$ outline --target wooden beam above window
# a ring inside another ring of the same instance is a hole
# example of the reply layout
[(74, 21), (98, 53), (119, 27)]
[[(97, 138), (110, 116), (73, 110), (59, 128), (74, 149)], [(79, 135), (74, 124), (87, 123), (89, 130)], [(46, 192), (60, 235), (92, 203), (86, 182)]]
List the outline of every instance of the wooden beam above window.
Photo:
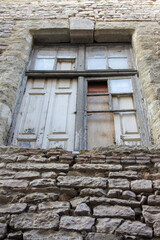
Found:
[(137, 70), (131, 69), (123, 70), (119, 70), (113, 69), (115, 70), (102, 70), (82, 71), (39, 71), (35, 70), (29, 71), (26, 72), (26, 75), (32, 77), (37, 77), (41, 78), (48, 77), (64, 77), (62, 78), (75, 77), (81, 76), (88, 77), (102, 77), (119, 76), (132, 76), (138, 74)]

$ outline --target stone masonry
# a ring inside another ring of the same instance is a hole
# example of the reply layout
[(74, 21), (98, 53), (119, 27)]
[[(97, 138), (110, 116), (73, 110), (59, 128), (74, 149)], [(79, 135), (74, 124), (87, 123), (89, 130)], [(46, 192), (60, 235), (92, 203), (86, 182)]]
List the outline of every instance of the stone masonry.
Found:
[(14, 147), (1, 147), (0, 165), (0, 239), (12, 240), (17, 239), (32, 240), (36, 239), (55, 240), (95, 240), (128, 239), (145, 240), (149, 239), (160, 240), (160, 150), (151, 150), (135, 148), (114, 148), (100, 149), (79, 154), (72, 154), (61, 149), (40, 150), (30, 149), (21, 149)]
[(152, 143), (160, 145), (160, 123), (159, 119), (160, 113), (159, 97), (160, 87), (160, 30), (159, 26), (160, 18), (159, 10), (160, 6), (160, 0), (133, 0), (129, 1), (123, 0), (115, 1), (111, 0), (107, 1), (102, 0), (98, 1), (88, 0), (65, 0), (61, 1), (45, 0), (17, 0), (13, 1), (9, 0), (1, 0), (0, 3), (0, 93), (0, 144), (4, 144), (10, 126), (20, 90), (20, 86), (25, 73), (34, 40), (35, 38), (44, 43), (49, 36), (47, 31), (52, 34), (52, 42), (75, 42), (75, 35), (81, 42), (85, 42), (85, 36), (90, 31), (92, 35), (92, 41), (88, 36), (87, 41), (106, 42), (120, 42), (131, 41), (134, 50), (135, 60), (137, 66), (143, 99), (146, 108), (148, 125), (151, 130)]

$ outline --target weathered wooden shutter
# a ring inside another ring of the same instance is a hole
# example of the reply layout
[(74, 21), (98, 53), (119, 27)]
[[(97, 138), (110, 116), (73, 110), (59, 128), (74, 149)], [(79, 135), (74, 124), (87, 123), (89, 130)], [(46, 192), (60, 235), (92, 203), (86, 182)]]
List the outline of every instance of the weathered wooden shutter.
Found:
[[(125, 111), (127, 112), (115, 113), (114, 114), (114, 118), (115, 132), (115, 136), (116, 144), (121, 145), (119, 144), (132, 145), (140, 145), (141, 141), (139, 130), (137, 122), (136, 112), (129, 112)], [(113, 97), (113, 105), (114, 109), (121, 109), (125, 110), (130, 109), (134, 109), (133, 97), (131, 96), (121, 96), (117, 97)]]
[(21, 106), (16, 125), (15, 132), (13, 140), (13, 144), (26, 147), (48, 148), (53, 147), (62, 147), (68, 150), (74, 150), (74, 135), (75, 121), (76, 101), (77, 83), (76, 79), (29, 79), (27, 83), (26, 89)]
[(46, 124), (43, 141), (42, 146), (42, 148), (48, 148), (61, 147), (68, 150), (74, 150), (74, 137), (75, 125), (76, 107), (77, 79), (70, 80), (72, 79), (58, 79), (60, 80), (56, 80), (52, 81), (52, 85), (51, 87), (52, 91), (51, 93), (50, 100), (48, 108), (48, 113), (46, 119)]

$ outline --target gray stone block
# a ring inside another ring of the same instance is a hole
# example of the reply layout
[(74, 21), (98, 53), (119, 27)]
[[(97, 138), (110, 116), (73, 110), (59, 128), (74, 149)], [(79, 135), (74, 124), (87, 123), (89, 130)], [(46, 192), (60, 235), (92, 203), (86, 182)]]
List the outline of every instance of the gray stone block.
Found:
[(144, 192), (152, 192), (152, 181), (150, 180), (134, 180), (136, 181), (132, 181), (131, 184), (131, 190), (137, 193)]
[(116, 231), (116, 233), (125, 234), (127, 234), (135, 236), (141, 236), (149, 238), (152, 238), (152, 228), (149, 227), (145, 224), (138, 221), (132, 221), (134, 222), (129, 221), (125, 221)]
[(97, 232), (106, 233), (114, 233), (114, 232), (121, 223), (122, 223), (123, 219), (113, 218), (114, 219), (108, 218), (98, 218), (97, 220), (97, 224), (96, 226)]
[(133, 219), (135, 218), (135, 213), (132, 209), (131, 207), (127, 207), (118, 205), (111, 206), (113, 205), (100, 205), (96, 207), (93, 210), (93, 215), (97, 217), (119, 217)]
[(60, 229), (72, 230), (79, 231), (91, 231), (92, 228), (95, 222), (95, 219), (90, 217), (78, 217), (66, 216), (62, 216), (60, 222)]
[(26, 209), (27, 205), (26, 203), (16, 203), (14, 204), (1, 205), (0, 208), (0, 214), (8, 214), (21, 213)]
[(123, 179), (117, 178), (119, 179), (110, 179), (108, 180), (109, 188), (111, 189), (112, 188), (126, 190), (130, 188), (130, 183), (127, 179)]
[(75, 210), (75, 214), (78, 215), (87, 215), (87, 216), (91, 215), (91, 211), (87, 204), (86, 203), (82, 203), (78, 205)]
[(14, 215), (11, 216), (10, 226), (17, 230), (32, 229), (56, 229), (58, 228), (59, 220), (59, 216), (52, 211), (43, 213), (26, 213)]
[(33, 231), (28, 231), (23, 234), (23, 239), (26, 240), (57, 240), (83, 240), (81, 234), (74, 232), (70, 231), (66, 231), (62, 230), (56, 232), (52, 230), (46, 230), (48, 231), (40, 230), (31, 230)]
[(58, 186), (77, 187), (92, 187), (94, 188), (101, 187), (105, 188), (106, 186), (106, 179), (101, 177), (85, 177), (69, 176), (64, 176), (66, 177), (61, 176), (57, 178), (58, 182), (57, 184)]
[(70, 209), (70, 203), (68, 202), (62, 202), (57, 201), (53, 202), (43, 202), (39, 204), (38, 205), (38, 209), (42, 211), (50, 210), (54, 210), (55, 213), (60, 214), (68, 214), (68, 213)]

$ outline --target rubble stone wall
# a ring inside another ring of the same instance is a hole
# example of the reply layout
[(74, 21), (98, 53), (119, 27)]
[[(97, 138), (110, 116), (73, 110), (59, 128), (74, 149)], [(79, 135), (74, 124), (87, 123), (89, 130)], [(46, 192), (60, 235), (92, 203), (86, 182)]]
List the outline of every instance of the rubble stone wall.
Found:
[[(160, 30), (159, 26), (160, 18), (159, 16), (160, 0), (133, 0), (129, 1), (123, 0), (115, 1), (111, 0), (107, 1), (75, 0), (70, 1), (36, 0), (17, 0), (13, 1), (9, 0), (1, 0), (0, 3), (0, 144), (4, 144), (11, 122), (17, 99), (19, 95), (21, 82), (25, 74), (26, 68), (32, 48), (34, 35), (35, 31), (48, 29), (50, 31), (61, 32), (66, 41), (70, 42), (70, 38), (72, 33), (71, 25), (74, 25), (74, 29), (82, 33), (81, 35), (85, 36), (83, 31), (87, 27), (87, 30), (90, 25), (84, 25), (84, 29), (81, 23), (81, 19), (85, 19), (92, 22), (91, 26), (91, 31), (95, 41), (102, 42), (112, 41), (113, 37), (117, 36), (113, 41), (126, 41), (126, 36), (130, 35), (133, 48), (141, 85), (149, 123), (154, 144), (160, 144), (160, 124), (159, 120), (160, 112), (159, 96), (160, 90)], [(78, 24), (75, 24), (73, 20), (78, 18)]]
[(156, 150), (124, 148), (112, 148), (102, 149), (96, 152), (86, 152), (78, 154), (72, 154), (58, 149), (44, 150), (10, 148), (5, 147), (0, 149), (0, 239), (47, 240), (95, 240), (99, 239), (104, 240), (119, 240), (128, 239), (145, 240), (149, 239), (160, 240), (160, 150)]

